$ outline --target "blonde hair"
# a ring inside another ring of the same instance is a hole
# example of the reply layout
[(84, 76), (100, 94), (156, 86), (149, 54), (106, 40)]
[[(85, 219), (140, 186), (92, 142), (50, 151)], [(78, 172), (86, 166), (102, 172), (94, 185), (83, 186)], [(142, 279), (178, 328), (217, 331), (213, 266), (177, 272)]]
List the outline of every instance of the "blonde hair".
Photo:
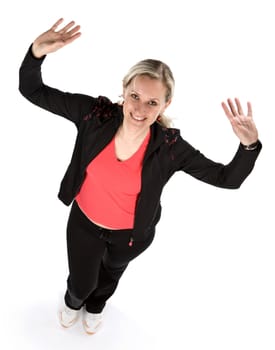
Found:
[[(165, 99), (167, 103), (173, 96), (175, 83), (173, 75), (171, 70), (168, 65), (159, 60), (151, 59), (146, 59), (140, 61), (130, 68), (130, 69), (123, 79), (123, 88), (126, 88), (136, 76), (146, 75), (154, 79), (160, 80), (166, 87), (166, 94)], [(172, 121), (170, 118), (162, 114), (161, 114), (157, 120), (158, 123), (165, 127), (171, 127)]]

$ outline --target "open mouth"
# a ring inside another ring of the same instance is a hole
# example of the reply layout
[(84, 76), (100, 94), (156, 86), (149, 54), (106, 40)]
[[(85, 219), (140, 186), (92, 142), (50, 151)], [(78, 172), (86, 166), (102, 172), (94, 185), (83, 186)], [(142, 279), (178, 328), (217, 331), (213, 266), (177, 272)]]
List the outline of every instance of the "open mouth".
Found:
[(132, 119), (134, 119), (136, 121), (141, 122), (145, 120), (147, 118), (144, 118), (136, 117), (131, 114), (130, 114)]

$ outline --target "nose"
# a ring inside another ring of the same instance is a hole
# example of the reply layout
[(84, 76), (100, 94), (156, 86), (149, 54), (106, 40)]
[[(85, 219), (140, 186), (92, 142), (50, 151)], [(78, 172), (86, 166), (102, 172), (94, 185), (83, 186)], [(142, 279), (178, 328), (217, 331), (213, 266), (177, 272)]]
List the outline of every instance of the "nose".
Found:
[(142, 102), (138, 101), (138, 103), (136, 103), (134, 110), (137, 117), (142, 117), (144, 118), (146, 116), (147, 112), (147, 105), (143, 104)]

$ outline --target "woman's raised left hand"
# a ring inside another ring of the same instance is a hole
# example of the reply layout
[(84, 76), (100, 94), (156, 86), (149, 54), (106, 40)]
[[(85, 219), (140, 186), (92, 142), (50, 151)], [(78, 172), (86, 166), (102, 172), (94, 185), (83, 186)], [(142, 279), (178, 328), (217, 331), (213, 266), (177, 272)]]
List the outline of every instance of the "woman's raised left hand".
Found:
[(222, 102), (222, 107), (224, 111), (232, 126), (234, 132), (237, 136), (242, 144), (246, 146), (255, 143), (258, 139), (258, 131), (254, 122), (252, 114), (252, 107), (250, 102), (247, 102), (247, 115), (244, 114), (241, 104), (238, 98), (234, 98), (234, 103), (231, 99), (227, 99), (227, 103)]

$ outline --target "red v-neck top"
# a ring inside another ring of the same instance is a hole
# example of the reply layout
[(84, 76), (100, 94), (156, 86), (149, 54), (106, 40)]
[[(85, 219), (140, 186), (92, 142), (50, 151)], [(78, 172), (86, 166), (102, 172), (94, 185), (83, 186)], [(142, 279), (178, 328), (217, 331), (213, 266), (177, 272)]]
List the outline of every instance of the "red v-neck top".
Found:
[(115, 149), (115, 138), (91, 161), (86, 170), (86, 177), (79, 193), (76, 197), (77, 203), (86, 216), (92, 221), (103, 226), (115, 229), (131, 229), (134, 225), (134, 216), (137, 197), (141, 189), (141, 179), (142, 163), (147, 145), (150, 137), (150, 132), (149, 132), (138, 150), (127, 160), (121, 161), (117, 159)]

